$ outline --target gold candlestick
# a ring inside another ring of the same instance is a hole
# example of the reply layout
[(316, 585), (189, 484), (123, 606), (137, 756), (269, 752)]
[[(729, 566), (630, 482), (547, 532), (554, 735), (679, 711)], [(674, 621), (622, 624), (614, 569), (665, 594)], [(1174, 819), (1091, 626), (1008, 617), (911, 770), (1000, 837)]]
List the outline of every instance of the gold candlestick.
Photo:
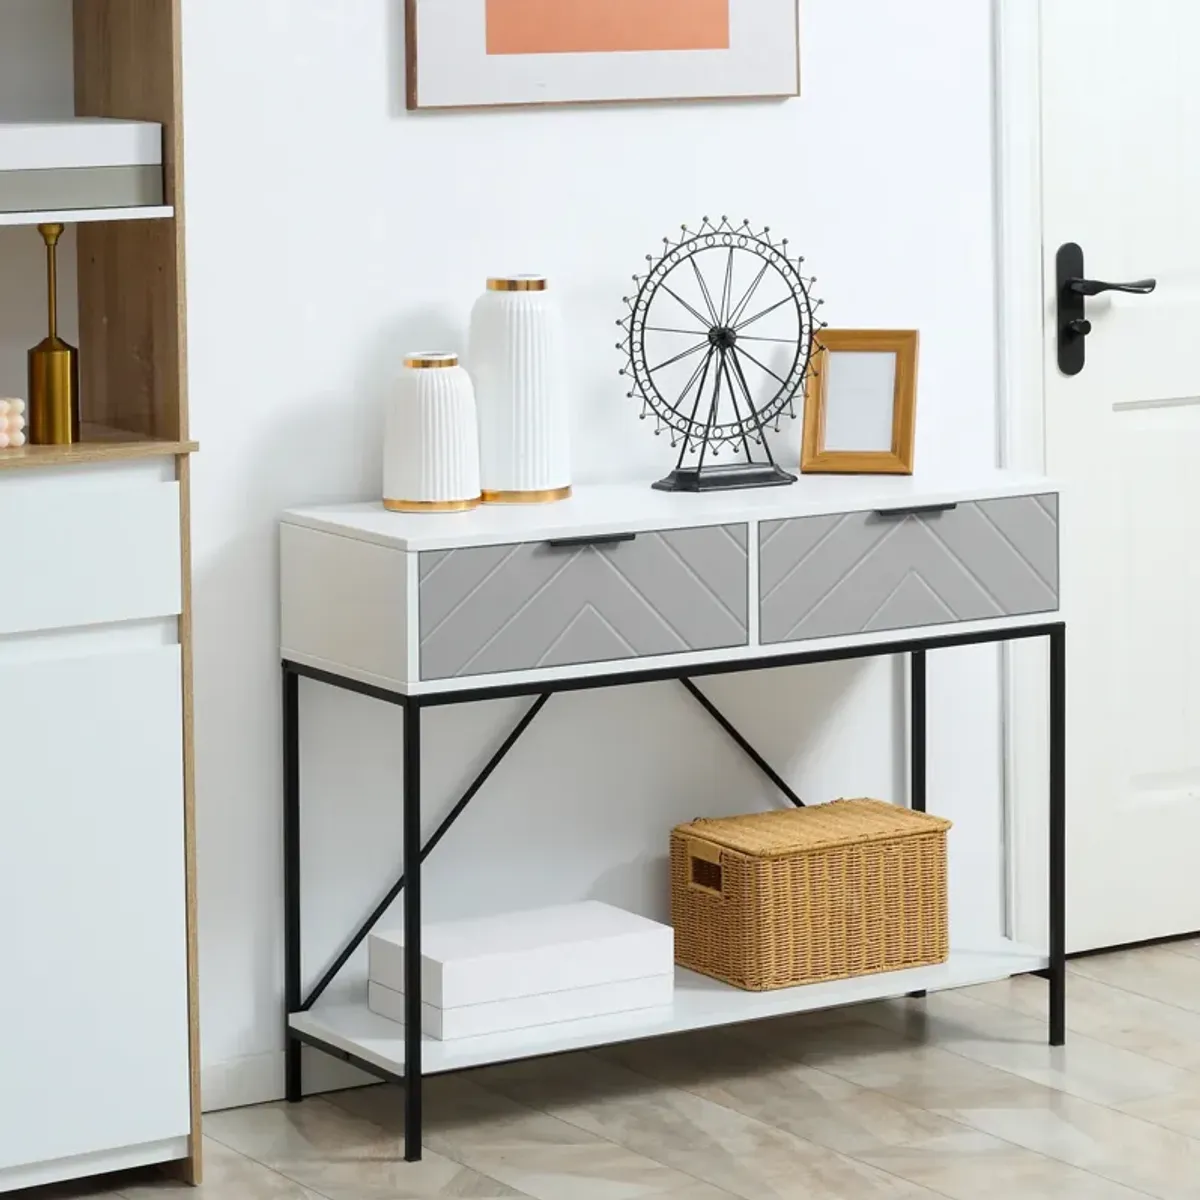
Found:
[(37, 227), (47, 248), (48, 315), (49, 325), (48, 337), (28, 352), (28, 380), (29, 394), (28, 419), (29, 441), (36, 445), (66, 445), (80, 442), (79, 380), (78, 351), (57, 335), (57, 246), (64, 228), (62, 224), (42, 224)]

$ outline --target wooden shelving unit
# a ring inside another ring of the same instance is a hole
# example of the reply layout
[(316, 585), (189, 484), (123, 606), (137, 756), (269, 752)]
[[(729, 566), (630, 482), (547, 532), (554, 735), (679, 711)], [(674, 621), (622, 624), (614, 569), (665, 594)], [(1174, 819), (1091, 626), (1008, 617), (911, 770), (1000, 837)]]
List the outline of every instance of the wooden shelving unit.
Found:
[[(33, 472), (54, 508), (53, 479), (81, 465), (153, 458), (173, 460), (178, 493), (178, 596), (163, 613), (177, 618), (182, 696), (170, 695), (182, 712), (183, 859), (185, 864), (190, 1125), (187, 1155), (166, 1163), (188, 1182), (200, 1182), (201, 1159), (196, 921), (190, 497), (190, 454), (198, 449), (189, 436), (186, 372), (181, 0), (73, 0), (73, 55), (76, 116), (155, 122), (163, 127), (164, 204), (155, 207), (0, 214), (0, 227), (55, 222), (76, 225), (82, 442), (71, 446), (28, 446), (0, 451), (0, 498), (6, 476)], [(176, 561), (174, 544), (162, 571), (172, 579)], [(86, 1088), (104, 1105), (98, 1081), (88, 1079)], [(82, 1172), (68, 1165), (58, 1179)], [(47, 571), (53, 572), (53, 552), (46, 550)], [(168, 482), (170, 509), (174, 513), (174, 486)], [(72, 1081), (60, 1077), (59, 1086), (70, 1090)], [(81, 1173), (115, 1168), (101, 1164)], [(173, 1146), (184, 1140), (175, 1132)]]

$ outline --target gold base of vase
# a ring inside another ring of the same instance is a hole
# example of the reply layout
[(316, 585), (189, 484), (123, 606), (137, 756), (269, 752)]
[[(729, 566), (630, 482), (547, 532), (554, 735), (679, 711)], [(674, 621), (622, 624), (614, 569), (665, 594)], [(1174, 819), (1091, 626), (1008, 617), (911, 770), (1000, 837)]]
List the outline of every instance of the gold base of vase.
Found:
[(481, 502), (479, 498), (457, 501), (414, 501), (394, 500), (385, 498), (382, 503), (387, 511), (401, 513), (437, 513), (469, 511), (479, 507)]
[(29, 396), (27, 414), (28, 441), (33, 445), (70, 445), (80, 442), (79, 375), (78, 351), (60, 338), (52, 335), (28, 352), (28, 376)]
[(552, 503), (570, 498), (572, 494), (572, 487), (568, 485), (562, 488), (527, 491), (491, 491), (485, 490), (482, 494), (482, 503), (487, 504), (507, 504), (511, 505)]

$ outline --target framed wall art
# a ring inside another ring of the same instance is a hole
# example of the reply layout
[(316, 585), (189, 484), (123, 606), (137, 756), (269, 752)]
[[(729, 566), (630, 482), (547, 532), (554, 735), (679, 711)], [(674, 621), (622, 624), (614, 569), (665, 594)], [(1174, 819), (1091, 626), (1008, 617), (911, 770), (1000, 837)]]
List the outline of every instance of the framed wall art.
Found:
[(849, 330), (824, 329), (817, 335), (818, 353), (815, 372), (809, 377), (805, 405), (801, 468), (805, 473), (913, 474), (916, 394), (919, 336), (917, 331)]
[(406, 0), (407, 100), (409, 109), (448, 109), (572, 103), (796, 96), (799, 92), (799, 0)]

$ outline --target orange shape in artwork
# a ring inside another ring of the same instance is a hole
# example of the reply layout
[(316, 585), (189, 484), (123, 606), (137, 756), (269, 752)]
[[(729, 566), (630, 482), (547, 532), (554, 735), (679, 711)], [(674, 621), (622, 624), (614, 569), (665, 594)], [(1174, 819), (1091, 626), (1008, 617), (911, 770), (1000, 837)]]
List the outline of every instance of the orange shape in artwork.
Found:
[(487, 48), (488, 55), (701, 50), (727, 50), (730, 45), (730, 0), (486, 0)]

